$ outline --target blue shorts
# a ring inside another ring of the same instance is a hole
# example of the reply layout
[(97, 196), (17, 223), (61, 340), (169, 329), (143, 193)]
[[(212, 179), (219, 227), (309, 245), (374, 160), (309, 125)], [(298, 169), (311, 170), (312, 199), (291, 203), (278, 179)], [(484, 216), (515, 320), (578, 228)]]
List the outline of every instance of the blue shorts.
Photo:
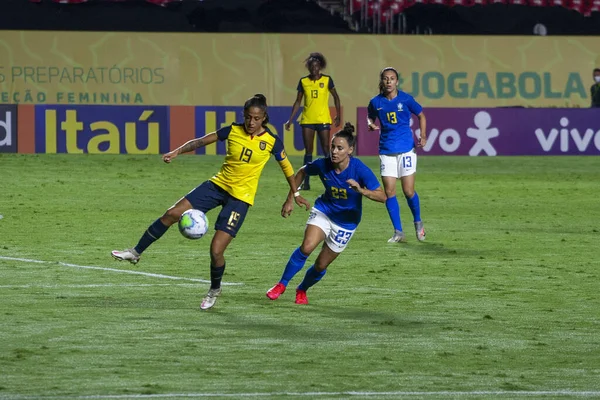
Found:
[(331, 124), (301, 124), (301, 127), (311, 129), (317, 132), (320, 132), (326, 130), (330, 130)]
[(192, 205), (192, 207), (205, 213), (219, 206), (223, 206), (219, 214), (215, 226), (215, 230), (219, 230), (229, 234), (234, 238), (243, 224), (250, 205), (234, 197), (211, 181), (206, 181), (188, 193), (185, 197)]

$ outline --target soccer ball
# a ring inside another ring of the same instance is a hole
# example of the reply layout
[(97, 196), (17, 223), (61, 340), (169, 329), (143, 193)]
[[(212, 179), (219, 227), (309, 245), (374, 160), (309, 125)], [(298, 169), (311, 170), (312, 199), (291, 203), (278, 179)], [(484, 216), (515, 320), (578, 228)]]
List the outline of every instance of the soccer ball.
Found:
[(208, 220), (206, 216), (202, 211), (195, 209), (189, 209), (183, 213), (179, 221), (178, 225), (180, 233), (185, 237), (189, 239), (199, 239), (203, 237), (207, 232), (208, 228)]

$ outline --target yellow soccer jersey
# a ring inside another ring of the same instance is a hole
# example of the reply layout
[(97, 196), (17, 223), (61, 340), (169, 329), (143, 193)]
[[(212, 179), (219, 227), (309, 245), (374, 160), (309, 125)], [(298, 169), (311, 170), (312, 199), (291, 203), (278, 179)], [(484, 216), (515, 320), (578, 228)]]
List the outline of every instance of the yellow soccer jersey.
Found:
[(300, 124), (331, 124), (332, 122), (329, 107), (329, 98), (330, 90), (335, 87), (332, 78), (327, 75), (322, 75), (319, 79), (315, 81), (311, 80), (308, 76), (301, 78), (298, 84), (297, 90), (304, 93), (304, 107), (302, 112)]
[[(283, 166), (290, 163), (286, 157), (283, 144), (279, 137), (268, 130), (259, 135), (251, 136), (245, 132), (243, 124), (234, 124), (217, 130), (218, 139), (222, 141), (227, 140), (227, 153), (223, 164), (219, 172), (210, 180), (236, 198), (253, 206), (260, 176), (272, 153), (284, 169), (284, 173), (288, 174)], [(293, 175), (293, 168), (291, 174)]]

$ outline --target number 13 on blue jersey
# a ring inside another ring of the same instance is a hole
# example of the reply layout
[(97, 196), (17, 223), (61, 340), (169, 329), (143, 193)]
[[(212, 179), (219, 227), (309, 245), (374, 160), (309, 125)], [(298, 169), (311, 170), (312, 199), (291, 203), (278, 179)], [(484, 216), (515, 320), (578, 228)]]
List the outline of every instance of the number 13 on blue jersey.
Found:
[(397, 116), (396, 112), (390, 112), (386, 113), (386, 114), (388, 122), (392, 124), (396, 124), (397, 122)]

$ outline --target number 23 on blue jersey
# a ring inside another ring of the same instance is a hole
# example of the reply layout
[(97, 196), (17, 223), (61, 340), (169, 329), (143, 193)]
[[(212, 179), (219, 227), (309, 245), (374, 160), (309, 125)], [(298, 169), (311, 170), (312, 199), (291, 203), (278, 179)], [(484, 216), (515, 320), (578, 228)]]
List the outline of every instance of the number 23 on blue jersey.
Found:
[(332, 197), (336, 198), (337, 199), (348, 199), (347, 192), (347, 190), (343, 188), (339, 188), (331, 186), (333, 187), (329, 188), (331, 189)]

